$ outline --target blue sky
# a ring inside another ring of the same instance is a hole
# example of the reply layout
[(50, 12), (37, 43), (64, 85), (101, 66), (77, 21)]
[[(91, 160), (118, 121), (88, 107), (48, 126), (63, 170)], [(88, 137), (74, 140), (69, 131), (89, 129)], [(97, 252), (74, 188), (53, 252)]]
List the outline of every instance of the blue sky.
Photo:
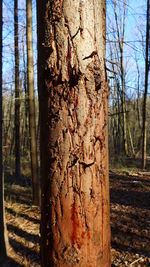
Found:
[[(127, 14), (126, 21), (125, 40), (126, 42), (124, 48), (125, 67), (127, 71), (127, 76), (128, 86), (135, 87), (137, 77), (136, 73), (135, 62), (135, 54), (137, 58), (139, 63), (141, 73), (144, 75), (144, 58), (142, 45), (141, 40), (142, 40), (141, 33), (143, 34), (144, 42), (145, 40), (145, 32), (146, 10), (146, 0), (137, 0), (139, 1), (131, 0), (127, 0)], [(14, 31), (13, 18), (13, 1), (8, 0), (4, 0), (3, 8), (4, 8), (3, 41), (3, 79), (4, 87), (14, 88), (14, 39), (13, 35)], [(25, 22), (26, 24), (25, 15), (25, 0), (19, 0), (19, 36), (20, 58), (20, 76), (21, 78), (23, 68), (22, 53), (22, 43), (23, 37), (25, 39)], [(36, 81), (36, 62), (37, 58), (36, 49), (36, 2), (37, 1), (33, 0), (33, 24), (34, 46), (34, 52), (35, 74), (35, 88), (37, 88)], [(107, 24), (114, 23), (114, 13), (112, 7), (112, 0), (108, 0), (107, 7)], [(121, 4), (124, 0), (117, 0), (117, 5)], [(143, 89), (142, 85), (143, 81), (144, 81), (142, 76), (141, 81), (141, 90)], [(134, 94), (134, 89), (129, 92)], [(108, 38), (114, 38), (111, 34)], [(110, 24), (107, 30), (109, 31)], [(107, 54), (110, 52), (108, 50)]]
[[(14, 18), (13, 11), (14, 7), (13, 2), (15, 1), (4, 0), (3, 7), (3, 87), (13, 88), (14, 90)], [(20, 77), (22, 76), (23, 66), (23, 51), (22, 53), (23, 47), (22, 42), (24, 39), (24, 48), (26, 52), (26, 34), (25, 30), (26, 20), (26, 5), (26, 1), (24, 0), (19, 0), (18, 2), (19, 14), (19, 37), (20, 69)], [(36, 1), (34, 0), (33, 3), (33, 34), (34, 54), (35, 76), (35, 88), (37, 88), (36, 81), (36, 76), (37, 70), (36, 72), (37, 53), (36, 49), (37, 45), (36, 36)]]
[[(135, 58), (136, 58), (138, 62), (141, 75), (140, 84), (141, 95), (144, 88), (144, 79), (145, 63), (144, 58), (145, 40), (146, 6), (146, 0), (137, 0), (139, 1), (131, 0), (127, 0), (127, 10), (125, 28), (125, 32), (124, 55), (124, 67), (126, 74), (126, 93), (127, 97), (132, 97), (130, 96), (136, 97), (137, 91), (137, 72)], [(109, 0), (107, 7), (107, 29), (108, 33), (111, 25), (115, 25), (114, 12), (113, 7), (112, 0)], [(123, 0), (117, 0), (117, 4), (118, 18), (123, 14), (122, 7)], [(109, 39), (116, 40), (116, 34), (109, 34), (108, 37)], [(107, 50), (107, 57), (109, 54), (109, 48)], [(118, 7), (120, 2), (120, 8)], [(143, 37), (143, 42), (142, 42), (142, 35)], [(107, 47), (108, 48), (108, 44)]]

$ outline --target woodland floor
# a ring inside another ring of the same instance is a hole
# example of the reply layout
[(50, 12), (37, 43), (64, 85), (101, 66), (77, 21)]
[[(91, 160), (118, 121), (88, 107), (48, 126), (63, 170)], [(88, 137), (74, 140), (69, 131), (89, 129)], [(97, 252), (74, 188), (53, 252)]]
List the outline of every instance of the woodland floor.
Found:
[[(128, 159), (122, 168), (111, 168), (110, 175), (111, 216), (112, 246), (112, 267), (117, 266), (121, 267), (126, 266), (136, 267), (137, 266), (150, 266), (150, 168), (145, 171), (140, 170), (140, 161)], [(30, 178), (22, 177), (19, 181), (15, 181), (13, 175), (6, 178), (5, 194), (6, 198), (6, 218), (10, 245), (8, 262), (1, 267), (33, 267), (40, 267), (39, 244), (39, 233), (40, 211), (38, 208), (31, 205), (31, 183)]]
[(40, 209), (36, 207), (31, 205), (32, 201), (31, 200), (31, 182), (30, 178), (26, 177), (22, 177), (19, 181), (15, 181), (15, 179), (12, 175), (6, 178), (5, 192), (6, 200), (5, 204), (6, 210), (6, 219), (10, 246), (9, 253), (9, 261), (1, 267), (25, 267), (23, 266), (30, 267), (40, 267), (40, 246), (39, 248), (40, 232), (39, 228), (40, 222)]
[(112, 246), (112, 267), (117, 266), (128, 266), (133, 267), (137, 266), (139, 267), (150, 266), (150, 168), (150, 163), (148, 159), (148, 167), (146, 171), (140, 170), (141, 161), (137, 160), (129, 159), (126, 162), (126, 166), (119, 170), (113, 169), (110, 172), (110, 188), (111, 210), (111, 224)]

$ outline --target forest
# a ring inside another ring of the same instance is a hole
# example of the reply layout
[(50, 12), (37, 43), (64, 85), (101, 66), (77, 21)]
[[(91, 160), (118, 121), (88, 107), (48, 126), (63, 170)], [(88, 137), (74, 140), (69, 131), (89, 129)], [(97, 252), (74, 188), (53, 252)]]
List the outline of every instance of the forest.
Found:
[(150, 0), (12, 0), (0, 0), (0, 7), (0, 267), (126, 267), (145, 267), (150, 266), (150, 114), (150, 94), (149, 83), (150, 61)]

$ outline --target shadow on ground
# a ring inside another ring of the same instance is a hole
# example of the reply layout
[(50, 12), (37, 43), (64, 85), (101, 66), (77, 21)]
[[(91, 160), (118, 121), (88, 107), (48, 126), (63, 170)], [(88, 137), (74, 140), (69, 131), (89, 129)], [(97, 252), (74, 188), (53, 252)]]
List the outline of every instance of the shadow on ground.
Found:
[(31, 249), (26, 246), (25, 246), (19, 242), (18, 242), (15, 240), (10, 238), (9, 241), (9, 242), (11, 246), (16, 252), (17, 253), (22, 254), (20, 255), (28, 260), (28, 262), (30, 262), (31, 266), (34, 266), (32, 265), (36, 263), (38, 264), (40, 260), (38, 252), (37, 254), (36, 251)]
[(110, 173), (110, 188), (111, 210), (111, 220), (112, 242), (112, 247), (116, 249), (121, 252), (131, 253), (138, 254), (142, 256), (150, 257), (150, 175), (140, 172), (140, 175), (118, 175), (114, 173)]
[(28, 177), (21, 177), (20, 179), (16, 180), (14, 176), (6, 176), (5, 189), (6, 211), (7, 228), (8, 230), (9, 242), (11, 250), (9, 255), (10, 257), (5, 266), (12, 267), (33, 266), (40, 266), (39, 243), (40, 240), (39, 235), (39, 225), (40, 221), (39, 218), (40, 212), (38, 207), (32, 206), (31, 183), (31, 179)]
[(24, 267), (24, 265), (18, 263), (14, 260), (8, 257), (5, 262), (1, 263), (0, 262), (1, 265), (0, 266), (3, 267)]

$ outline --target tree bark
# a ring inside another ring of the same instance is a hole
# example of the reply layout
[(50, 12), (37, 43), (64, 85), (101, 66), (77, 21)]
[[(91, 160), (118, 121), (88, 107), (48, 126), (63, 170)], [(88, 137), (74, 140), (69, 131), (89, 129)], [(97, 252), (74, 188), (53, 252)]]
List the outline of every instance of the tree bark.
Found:
[(35, 205), (39, 205), (40, 203), (40, 186), (38, 176), (38, 167), (37, 154), (36, 135), (36, 131), (35, 110), (35, 104), (34, 83), (34, 79), (33, 58), (33, 44), (32, 23), (32, 0), (26, 0), (26, 4), (27, 30), (27, 66), (28, 84), (29, 104), (29, 121), (30, 141), (30, 148), (31, 164), (32, 178), (32, 182), (33, 196), (32, 194), (33, 200), (33, 204)]
[(38, 73), (41, 135), (41, 170), (42, 192), (41, 237), (41, 261), (43, 267), (69, 267), (73, 266), (92, 267), (106, 267), (110, 266), (110, 229), (109, 204), (108, 159), (107, 108), (108, 94), (104, 60), (105, 54), (105, 6), (103, 0), (71, 1), (67, 0), (59, 1), (37, 0), (38, 16)]
[(8, 241), (6, 227), (5, 221), (4, 202), (4, 184), (3, 167), (2, 148), (2, 117), (3, 119), (2, 110), (2, 0), (0, 3), (0, 264), (6, 258), (7, 254), (7, 249)]
[(18, 0), (15, 0), (14, 3), (14, 26), (15, 32), (14, 36), (15, 48), (15, 149), (16, 165), (15, 170), (17, 179), (18, 178), (20, 178), (20, 112), (19, 87), (19, 56), (18, 37)]

